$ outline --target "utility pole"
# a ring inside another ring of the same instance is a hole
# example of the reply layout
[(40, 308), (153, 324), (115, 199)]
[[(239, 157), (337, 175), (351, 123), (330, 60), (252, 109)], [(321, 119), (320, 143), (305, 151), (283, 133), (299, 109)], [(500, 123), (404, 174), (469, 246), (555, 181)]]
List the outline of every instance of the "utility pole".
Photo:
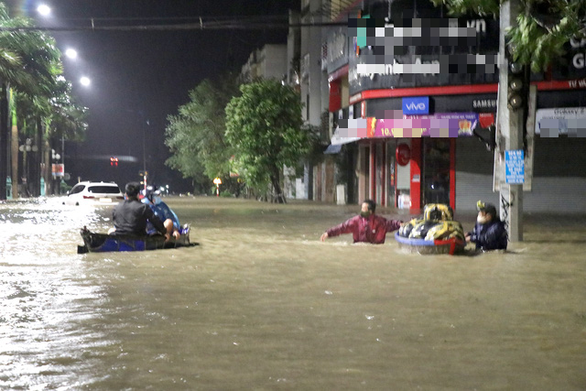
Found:
[(499, 80), (497, 110), (497, 127), (493, 189), (499, 193), (501, 219), (506, 222), (510, 241), (515, 242), (523, 240), (523, 193), (525, 142), (524, 138), (527, 115), (527, 105), (529, 86), (529, 66), (523, 66), (513, 61), (514, 49), (507, 45), (506, 34), (510, 27), (516, 26), (516, 20), (521, 8), (520, 0), (509, 0), (502, 3), (500, 7), (499, 62)]
[(6, 200), (7, 196), (7, 188), (6, 188), (8, 169), (8, 135), (10, 131), (8, 117), (8, 85), (5, 83), (1, 83), (0, 86), (0, 200)]

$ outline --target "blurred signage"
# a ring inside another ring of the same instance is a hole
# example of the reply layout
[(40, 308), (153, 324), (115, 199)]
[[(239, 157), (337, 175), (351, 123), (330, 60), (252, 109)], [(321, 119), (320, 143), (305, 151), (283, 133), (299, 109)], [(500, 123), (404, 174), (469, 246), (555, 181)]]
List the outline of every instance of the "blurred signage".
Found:
[(473, 100), (472, 101), (472, 107), (475, 109), (495, 109), (496, 111), (497, 103), (496, 99), (475, 99)]
[(571, 137), (586, 137), (586, 107), (572, 107), (568, 108), (540, 109), (536, 111), (535, 126), (535, 134), (540, 134), (541, 137), (548, 137), (553, 138), (557, 137), (561, 134), (565, 134)]
[(63, 177), (64, 175), (64, 164), (52, 164), (52, 175), (55, 177)]
[(409, 138), (432, 137), (446, 138), (466, 136), (471, 136), (473, 131), (478, 126), (479, 115), (476, 113), (436, 113), (432, 115), (405, 115), (399, 110), (386, 110), (384, 114), (393, 114), (393, 118), (380, 119), (374, 118), (368, 118), (367, 129), (367, 133), (368, 137), (382, 137)]
[(505, 153), (505, 165), (506, 183), (511, 184), (524, 184), (524, 150), (506, 150)]

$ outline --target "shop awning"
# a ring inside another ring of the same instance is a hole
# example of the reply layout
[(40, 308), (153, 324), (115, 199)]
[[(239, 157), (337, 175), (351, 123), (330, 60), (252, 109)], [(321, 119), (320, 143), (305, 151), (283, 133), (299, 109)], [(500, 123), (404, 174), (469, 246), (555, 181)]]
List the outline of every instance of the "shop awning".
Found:
[[(356, 120), (340, 120), (341, 125), (336, 128), (331, 138), (331, 143), (324, 152), (324, 154), (335, 154), (340, 152), (342, 145), (350, 143), (359, 140), (364, 137), (359, 137), (359, 132), (365, 136), (366, 132), (366, 119), (358, 119)], [(351, 129), (350, 126), (354, 126)]]
[(330, 144), (326, 149), (324, 152), (324, 154), (336, 154), (340, 152), (342, 147), (342, 144)]
[(336, 145), (340, 145), (345, 144), (359, 140), (367, 136), (367, 118), (362, 118), (358, 119), (340, 119), (339, 124), (332, 136), (331, 140), (331, 144)]

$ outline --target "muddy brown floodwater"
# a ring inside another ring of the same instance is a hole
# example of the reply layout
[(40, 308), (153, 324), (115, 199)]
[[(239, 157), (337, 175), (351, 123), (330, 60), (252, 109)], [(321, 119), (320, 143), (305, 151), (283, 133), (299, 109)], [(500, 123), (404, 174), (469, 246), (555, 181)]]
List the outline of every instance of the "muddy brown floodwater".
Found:
[[(76, 254), (81, 226), (103, 232), (111, 225), (109, 208), (63, 206), (55, 199), (42, 202), (14, 202), (0, 205), (0, 390), (568, 390), (586, 390), (586, 217), (526, 216), (525, 242), (510, 244), (510, 251), (470, 256), (420, 255), (401, 252), (391, 234), (384, 245), (351, 245), (351, 235), (318, 241), (324, 230), (357, 213), (358, 206), (336, 206), (302, 201), (279, 205), (237, 199), (183, 197), (165, 199), (184, 223), (192, 224), (192, 240), (201, 243), (197, 247), (136, 253)], [(457, 216), (467, 230), (472, 228), (473, 215)], [(407, 220), (410, 216), (383, 209), (379, 213)]]

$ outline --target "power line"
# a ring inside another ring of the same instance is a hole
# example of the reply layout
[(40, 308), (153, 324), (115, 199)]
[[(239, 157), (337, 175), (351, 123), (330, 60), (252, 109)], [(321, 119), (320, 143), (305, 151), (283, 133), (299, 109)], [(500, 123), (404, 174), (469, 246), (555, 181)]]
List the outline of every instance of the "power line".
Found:
[(105, 22), (127, 20), (127, 21), (136, 20), (143, 22), (147, 20), (161, 20), (161, 18), (137, 18), (133, 19), (127, 18), (97, 18), (85, 19), (86, 24), (77, 26), (16, 26), (6, 27), (0, 26), (0, 31), (11, 32), (40, 31), (50, 32), (69, 31), (166, 31), (189, 30), (247, 30), (270, 29), (280, 29), (314, 27), (343, 26), (347, 26), (347, 22), (310, 22), (294, 23), (290, 24), (287, 17), (278, 16), (272, 17), (252, 17), (244, 19), (222, 19), (217, 17), (208, 19), (200, 18), (186, 18), (194, 21), (190, 23), (152, 24), (113, 25), (99, 24)]

